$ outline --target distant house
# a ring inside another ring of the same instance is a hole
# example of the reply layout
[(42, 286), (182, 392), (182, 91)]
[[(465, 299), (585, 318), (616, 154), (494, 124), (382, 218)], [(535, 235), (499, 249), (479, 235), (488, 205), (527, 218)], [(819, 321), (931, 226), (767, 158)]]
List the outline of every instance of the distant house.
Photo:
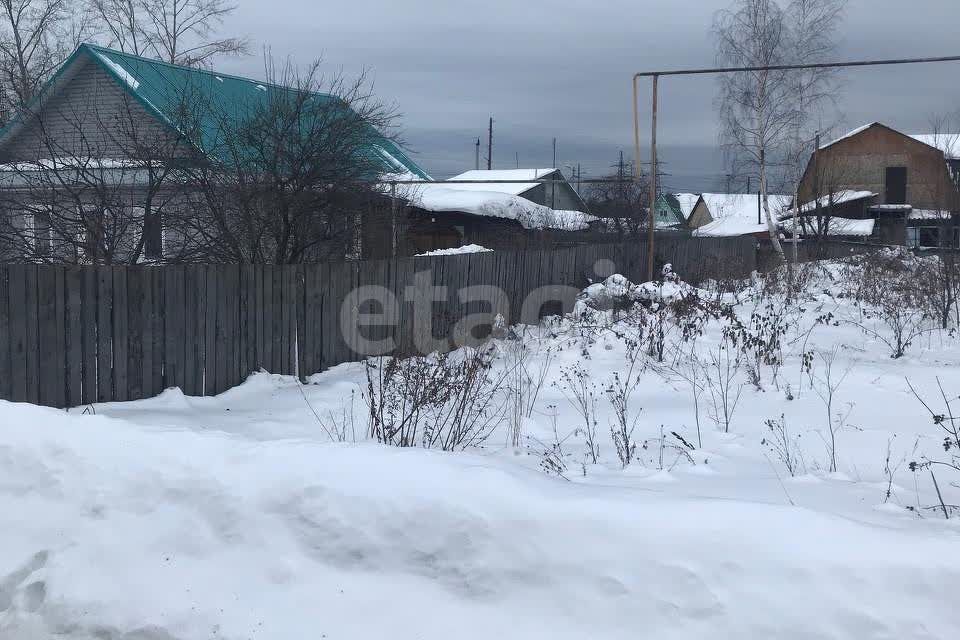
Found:
[(687, 222), (690, 218), (700, 198), (700, 194), (688, 193), (675, 193), (670, 195), (676, 200), (680, 213), (683, 218), (684, 222)]
[[(513, 170), (468, 171), (442, 183), (402, 185), (400, 195), (406, 203), (397, 251), (410, 255), (474, 244), (491, 249), (518, 249), (573, 241), (571, 234), (588, 230), (596, 218), (589, 214), (587, 205), (558, 169), (517, 169)], [(381, 257), (389, 254), (384, 226), (371, 225), (366, 231), (365, 257)]]
[[(750, 235), (761, 237), (769, 233), (761, 198), (758, 194), (730, 194), (704, 193), (699, 196), (686, 224), (693, 230), (693, 235), (699, 237), (728, 237)], [(792, 197), (772, 194), (768, 196), (771, 216), (776, 220), (791, 205)]]
[[(166, 249), (179, 243), (181, 229), (167, 219), (157, 203), (166, 202), (166, 212), (191, 207), (190, 192), (172, 178), (158, 188), (152, 177), (166, 169), (216, 162), (231, 148), (223, 139), (243, 123), (245, 116), (296, 93), (296, 89), (208, 70), (175, 65), (83, 43), (62, 65), (27, 109), (0, 131), (0, 193), (9, 199), (43, 181), (33, 179), (37, 175), (53, 176), (61, 185), (60, 192), (77, 201), (62, 206), (84, 209), (77, 217), (75, 228), (53, 228), (47, 215), (23, 209), (6, 211), (0, 222), (16, 229), (28, 229), (39, 239), (33, 247), (37, 256), (58, 251), (58, 240), (77, 234), (88, 236), (81, 245), (97, 252), (103, 240), (90, 228), (130, 221), (114, 233), (125, 235), (117, 251), (131, 251), (143, 237), (143, 258), (162, 261)], [(429, 180), (429, 176), (393, 142), (372, 129), (361, 143), (365, 166), (373, 173), (401, 173)], [(353, 113), (341, 99), (318, 92), (311, 97), (317, 105), (329, 104), (343, 118)], [(74, 255), (62, 254), (65, 261), (83, 261), (74, 248)], [(96, 208), (100, 219), (96, 225), (86, 223)], [(42, 204), (59, 207), (55, 201)], [(187, 121), (192, 130), (183, 131)]]
[(824, 145), (810, 159), (798, 188), (801, 205), (798, 212), (804, 219), (798, 224), (812, 235), (838, 235), (850, 227), (862, 232), (869, 226), (845, 221), (870, 220), (874, 224), (867, 238), (877, 242), (917, 247), (960, 246), (958, 213), (960, 206), (960, 135), (908, 135), (877, 122), (856, 129)]
[(687, 227), (687, 218), (692, 208), (686, 208), (687, 202), (679, 196), (690, 194), (660, 194), (658, 197), (656, 210), (655, 223), (657, 229), (670, 230), (685, 230)]

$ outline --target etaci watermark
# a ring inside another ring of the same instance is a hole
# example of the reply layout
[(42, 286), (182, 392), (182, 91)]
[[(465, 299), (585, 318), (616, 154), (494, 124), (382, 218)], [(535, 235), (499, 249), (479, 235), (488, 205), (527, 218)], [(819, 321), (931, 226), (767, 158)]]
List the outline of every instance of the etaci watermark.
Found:
[[(434, 271), (427, 269), (415, 273), (412, 282), (403, 288), (402, 294), (382, 285), (364, 285), (350, 291), (340, 307), (340, 329), (342, 338), (349, 349), (361, 356), (379, 356), (401, 351), (423, 354), (482, 344), (490, 334), (498, 320), (507, 323), (537, 324), (545, 315), (558, 315), (572, 309), (582, 289), (569, 285), (553, 284), (536, 287), (512, 303), (510, 293), (497, 286), (485, 284), (471, 285), (457, 289), (451, 298), (450, 287), (435, 283)], [(615, 273), (615, 266), (610, 260), (600, 260), (594, 267), (592, 275), (602, 278)], [(519, 304), (519, 314), (514, 314), (515, 304)]]

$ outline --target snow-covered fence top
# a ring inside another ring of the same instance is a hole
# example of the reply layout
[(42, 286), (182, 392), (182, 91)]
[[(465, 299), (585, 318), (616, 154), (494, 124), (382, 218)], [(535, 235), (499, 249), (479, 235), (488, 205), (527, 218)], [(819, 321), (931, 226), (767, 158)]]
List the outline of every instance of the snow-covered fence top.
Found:
[[(490, 252), (341, 263), (294, 265), (184, 265), (160, 267), (62, 266), (23, 264), (0, 265), (0, 399), (63, 407), (146, 398), (174, 385), (190, 395), (216, 395), (240, 383), (250, 373), (262, 369), (281, 374), (306, 376), (334, 365), (379, 352), (406, 353), (452, 345), (466, 318), (473, 318), (471, 338), (483, 339), (497, 322), (536, 321), (540, 316), (571, 311), (578, 291), (591, 282), (617, 272), (640, 282), (647, 266), (644, 243), (578, 246), (559, 250)], [(658, 244), (657, 263), (670, 263), (691, 282), (723, 273), (747, 276), (756, 266), (756, 252), (752, 238), (704, 239), (665, 239)], [(477, 298), (477, 284), (487, 297)]]

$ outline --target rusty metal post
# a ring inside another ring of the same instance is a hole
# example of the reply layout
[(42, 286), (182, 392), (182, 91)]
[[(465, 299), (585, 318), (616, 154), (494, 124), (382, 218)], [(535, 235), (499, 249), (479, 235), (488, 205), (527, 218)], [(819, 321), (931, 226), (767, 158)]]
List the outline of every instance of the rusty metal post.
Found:
[[(655, 248), (655, 218), (657, 198), (657, 180), (658, 174), (657, 141), (658, 93), (658, 75), (653, 75), (652, 80), (652, 121), (651, 144), (650, 183), (650, 205), (648, 215), (648, 281), (655, 281), (655, 258), (654, 254)], [(639, 165), (637, 171), (639, 176)]]

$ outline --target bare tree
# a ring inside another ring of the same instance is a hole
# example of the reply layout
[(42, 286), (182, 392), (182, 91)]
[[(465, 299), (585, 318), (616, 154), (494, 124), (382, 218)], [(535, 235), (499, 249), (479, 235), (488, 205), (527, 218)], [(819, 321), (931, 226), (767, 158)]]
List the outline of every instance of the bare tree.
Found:
[[(6, 165), (1, 174), (4, 188), (0, 192), (0, 241), (10, 259), (57, 263), (124, 264), (175, 260), (175, 245), (164, 242), (166, 228), (179, 216), (173, 213), (184, 204), (183, 179), (178, 167), (189, 152), (177, 136), (145, 119), (139, 106), (131, 97), (119, 107), (99, 108), (95, 94), (88, 105), (84, 102), (53, 111), (24, 112), (24, 121), (36, 134), (36, 148), (33, 156)], [(180, 130), (189, 131), (185, 121)]]
[(645, 179), (642, 169), (640, 180), (634, 177), (633, 163), (623, 161), (622, 156), (616, 167), (616, 172), (606, 177), (604, 181), (591, 184), (586, 198), (592, 214), (604, 219), (610, 229), (621, 236), (637, 235), (646, 229), (646, 211), (649, 207), (649, 181)]
[(237, 6), (225, 0), (90, 0), (91, 6), (109, 35), (110, 43), (129, 53), (157, 58), (170, 63), (191, 66), (204, 66), (217, 56), (244, 54), (249, 45), (244, 38), (217, 36), (217, 30)]
[(0, 80), (4, 93), (9, 92), (9, 104), (1, 105), (4, 109), (10, 106), (18, 109), (30, 101), (45, 81), (73, 48), (90, 33), (89, 16), (75, 0), (1, 0), (2, 15), (0, 22)]
[(141, 0), (90, 0), (90, 8), (104, 28), (110, 46), (118, 47), (121, 51), (144, 57), (150, 53), (148, 32), (144, 29), (145, 9)]
[(377, 183), (396, 161), (384, 146), (396, 118), (392, 107), (374, 98), (364, 75), (351, 80), (340, 74), (324, 77), (315, 63), (302, 73), (288, 64), (277, 71), (268, 63), (268, 77), (275, 82), (259, 85), (261, 100), (252, 101), (240, 116), (210, 106), (207, 111), (215, 123), (203, 142), (208, 161), (184, 169), (197, 197), (195, 207), (178, 223), (188, 238), (185, 252), (219, 261), (285, 264), (359, 256), (359, 233), (363, 217), (382, 204), (385, 195)]
[[(761, 70), (721, 75), (719, 103), (724, 145), (737, 168), (751, 168), (759, 177), (763, 207), (772, 244), (782, 259), (784, 254), (778, 238), (778, 226), (771, 213), (768, 194), (772, 167), (789, 164), (791, 142), (795, 147), (811, 111), (826, 95), (831, 75), (806, 72)], [(765, 67), (818, 61), (831, 52), (833, 30), (840, 18), (844, 0), (793, 0), (784, 7), (775, 0), (735, 0), (732, 8), (718, 13), (713, 26), (718, 62), (721, 66)]]

